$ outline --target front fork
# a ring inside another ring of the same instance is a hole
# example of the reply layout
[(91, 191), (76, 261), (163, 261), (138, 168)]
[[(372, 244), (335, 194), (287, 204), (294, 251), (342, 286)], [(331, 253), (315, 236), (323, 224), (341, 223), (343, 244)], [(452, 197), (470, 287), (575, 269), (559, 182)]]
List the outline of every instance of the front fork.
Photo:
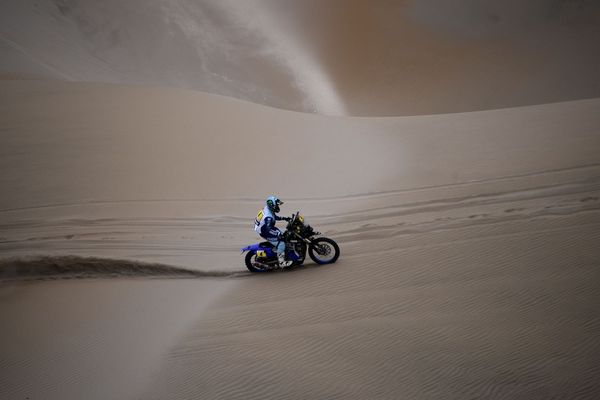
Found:
[(316, 251), (318, 254), (322, 254), (323, 252), (322, 248), (313, 244), (312, 240), (304, 238), (295, 233), (293, 234), (301, 240), (304, 241), (307, 245), (306, 249), (308, 250), (308, 248), (312, 246)]
[(297, 261), (303, 262), (303, 261), (306, 257), (306, 253), (309, 246), (312, 246), (312, 242), (308, 239), (306, 239), (294, 232), (293, 234), (293, 238), (295, 238), (299, 240), (300, 241), (305, 243), (305, 245), (302, 251), (300, 252), (303, 254), (299, 254), (296, 250), (296, 246), (294, 243), (288, 242), (290, 246), (290, 250), (294, 252), (299, 258), (299, 260)]
[[(306, 244), (306, 247), (304, 252), (305, 254), (309, 247), (314, 247), (317, 252), (317, 253), (321, 254), (323, 252), (322, 251), (319, 247), (314, 245), (311, 239), (304, 238), (298, 234), (294, 232), (293, 234), (294, 236), (295, 237), (302, 241)], [(302, 255), (305, 257), (306, 255), (307, 254)]]

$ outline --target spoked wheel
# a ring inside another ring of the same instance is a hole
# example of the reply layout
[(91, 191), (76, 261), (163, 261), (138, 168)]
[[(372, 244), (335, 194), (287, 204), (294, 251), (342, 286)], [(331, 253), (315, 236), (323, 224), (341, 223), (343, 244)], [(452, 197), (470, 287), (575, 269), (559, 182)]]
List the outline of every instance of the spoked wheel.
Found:
[(246, 254), (245, 259), (245, 264), (248, 270), (252, 272), (266, 272), (270, 270), (269, 268), (261, 266), (260, 263), (257, 263), (257, 257), (256, 252), (252, 251), (251, 251)]
[(310, 258), (317, 264), (330, 264), (336, 262), (340, 254), (340, 249), (336, 242), (328, 238), (322, 237), (314, 240), (308, 250)]

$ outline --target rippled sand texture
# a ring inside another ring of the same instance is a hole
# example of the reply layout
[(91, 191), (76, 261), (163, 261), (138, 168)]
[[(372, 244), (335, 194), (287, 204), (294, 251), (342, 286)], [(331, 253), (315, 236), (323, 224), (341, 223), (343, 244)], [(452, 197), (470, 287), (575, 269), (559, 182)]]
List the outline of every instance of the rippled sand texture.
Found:
[(374, 399), (486, 398), (494, 399), (565, 398), (595, 399), (599, 393), (600, 324), (596, 307), (600, 298), (598, 283), (599, 239), (598, 208), (591, 213), (543, 217), (523, 216), (506, 221), (484, 222), (448, 229), (432, 223), (427, 228), (387, 229), (374, 240), (342, 241), (343, 260), (332, 268), (315, 268), (251, 279), (212, 309), (187, 332), (186, 338), (172, 348), (162, 367), (159, 380), (145, 393), (144, 398), (289, 399), (315, 398)]
[(437, 1), (337, 0), (280, 1), (276, 0), (184, 0), (162, 1), (132, 0), (22, 0), (2, 3), (0, 15), (0, 77), (46, 77), (69, 80), (164, 85), (196, 89), (292, 110), (338, 115), (389, 116), (471, 111), (596, 97), (600, 96), (598, 72), (600, 61), (597, 45), (600, 41), (600, 5), (595, 1), (537, 0), (524, 2), (519, 0), (451, 1), (441, 4)]

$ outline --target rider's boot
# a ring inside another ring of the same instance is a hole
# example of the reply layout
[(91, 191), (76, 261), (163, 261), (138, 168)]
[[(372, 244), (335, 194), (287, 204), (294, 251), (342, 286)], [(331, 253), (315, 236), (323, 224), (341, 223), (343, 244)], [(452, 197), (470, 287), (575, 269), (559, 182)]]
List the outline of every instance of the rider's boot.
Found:
[(292, 261), (286, 261), (285, 258), (285, 253), (279, 253), (278, 256), (278, 263), (280, 268), (284, 268), (290, 266), (292, 263)]

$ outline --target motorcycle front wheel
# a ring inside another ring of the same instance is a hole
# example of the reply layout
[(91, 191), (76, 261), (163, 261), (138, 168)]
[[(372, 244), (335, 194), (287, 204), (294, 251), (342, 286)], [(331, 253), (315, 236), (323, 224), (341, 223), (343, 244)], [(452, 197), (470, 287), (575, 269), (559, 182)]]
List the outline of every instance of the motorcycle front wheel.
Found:
[(317, 264), (331, 264), (336, 262), (339, 257), (340, 253), (339, 247), (335, 241), (329, 238), (321, 237), (313, 240), (308, 250), (310, 258)]

